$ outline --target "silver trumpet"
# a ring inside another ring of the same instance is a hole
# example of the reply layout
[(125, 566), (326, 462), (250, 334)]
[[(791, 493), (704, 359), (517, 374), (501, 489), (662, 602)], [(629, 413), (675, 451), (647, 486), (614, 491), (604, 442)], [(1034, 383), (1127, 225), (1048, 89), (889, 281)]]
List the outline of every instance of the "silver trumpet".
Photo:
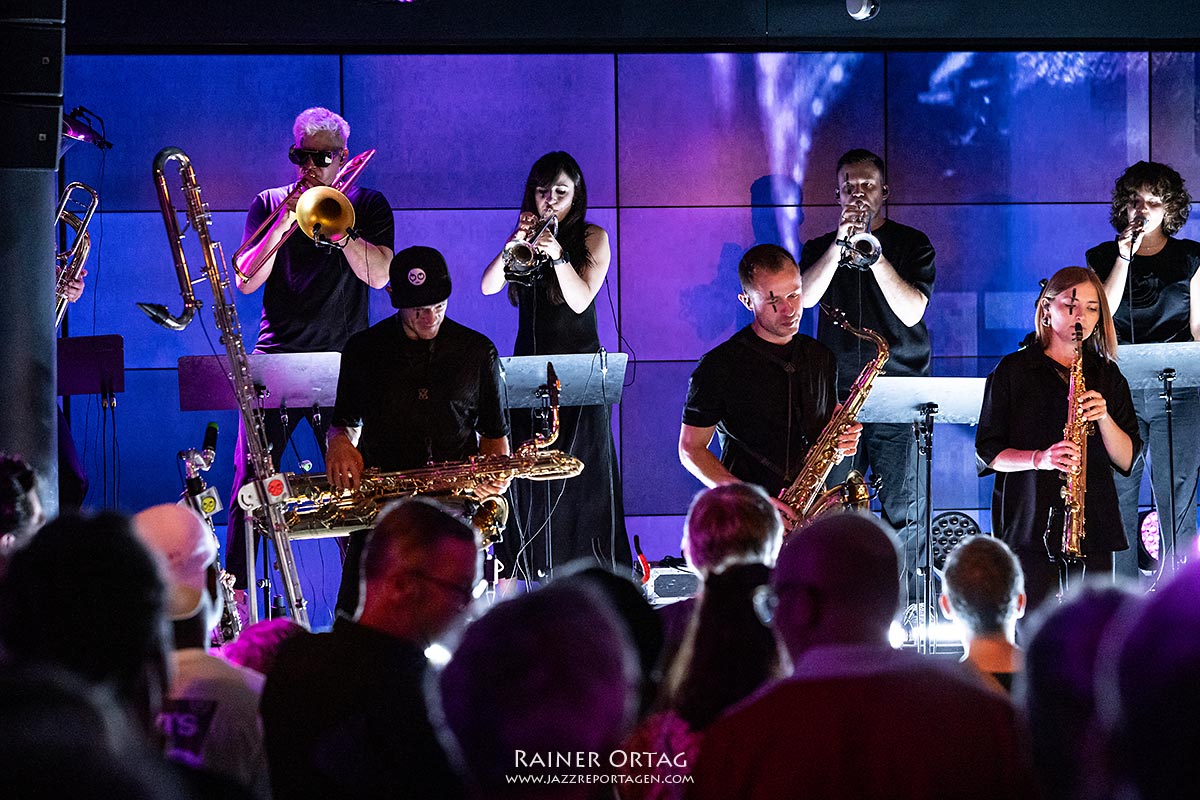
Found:
[(556, 214), (552, 212), (537, 222), (531, 234), (525, 239), (513, 240), (506, 244), (502, 254), (505, 267), (505, 277), (510, 281), (521, 283), (531, 283), (537, 268), (549, 260), (547, 255), (537, 247), (537, 240), (548, 230), (552, 236), (557, 236), (559, 219)]
[(864, 271), (868, 270), (881, 258), (882, 250), (879, 240), (870, 232), (873, 215), (867, 212), (865, 203), (859, 200), (856, 204), (865, 220), (861, 226), (852, 226), (851, 230), (847, 237), (836, 241), (842, 249), (838, 265)]

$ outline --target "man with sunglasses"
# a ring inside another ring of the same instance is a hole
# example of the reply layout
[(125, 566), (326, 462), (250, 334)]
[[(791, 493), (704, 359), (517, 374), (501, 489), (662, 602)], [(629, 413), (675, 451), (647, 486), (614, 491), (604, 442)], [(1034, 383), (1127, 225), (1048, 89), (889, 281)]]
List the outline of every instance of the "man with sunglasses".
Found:
[(340, 616), (330, 633), (295, 637), (284, 644), (265, 685), (261, 707), (275, 798), (372, 798), (395, 797), (454, 798), (463, 795), (461, 786), (437, 740), (424, 702), (423, 687), (427, 662), (423, 652), (445, 632), (476, 596), (481, 574), (475, 531), (437, 504), (418, 498), (395, 503), (382, 512), (363, 555), (362, 610), (356, 620)]
[[(234, 264), (238, 289), (247, 295), (263, 287), (263, 307), (255, 353), (296, 353), (341, 352), (351, 335), (368, 328), (369, 290), (386, 286), (394, 245), (394, 222), (389, 202), (380, 192), (356, 185), (345, 191), (355, 211), (355, 234), (340, 247), (319, 246), (303, 234), (295, 234), (271, 254), (295, 221), (296, 197)], [(316, 106), (299, 113), (293, 125), (294, 141), (287, 154), (297, 170), (297, 183), (264, 190), (253, 201), (245, 222), (245, 238), (247, 242), (299, 183), (308, 187), (331, 184), (348, 158), (349, 125), (340, 115)], [(285, 423), (278, 410), (268, 410), (263, 417), (276, 466), (301, 418), (308, 420), (323, 451), (324, 439), (311, 409), (289, 410)], [(232, 508), (229, 515), (228, 566), (240, 590), (247, 585), (243, 516)], [(244, 430), (239, 430), (235, 461), (234, 485), (229, 497), (234, 497), (248, 478)], [(321, 408), (321, 417), (328, 421), (333, 409)]]

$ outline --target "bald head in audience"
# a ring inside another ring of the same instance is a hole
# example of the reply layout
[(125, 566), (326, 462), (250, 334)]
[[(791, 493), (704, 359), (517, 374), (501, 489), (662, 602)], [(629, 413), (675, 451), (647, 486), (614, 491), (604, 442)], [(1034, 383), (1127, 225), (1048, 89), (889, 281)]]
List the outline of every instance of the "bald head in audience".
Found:
[(850, 512), (826, 517), (791, 535), (781, 551), (772, 579), (772, 586), (777, 602), (773, 622), (793, 659), (812, 646), (838, 644), (887, 645), (890, 626), (899, 609), (899, 567), (897, 546), (893, 535), (873, 516)]

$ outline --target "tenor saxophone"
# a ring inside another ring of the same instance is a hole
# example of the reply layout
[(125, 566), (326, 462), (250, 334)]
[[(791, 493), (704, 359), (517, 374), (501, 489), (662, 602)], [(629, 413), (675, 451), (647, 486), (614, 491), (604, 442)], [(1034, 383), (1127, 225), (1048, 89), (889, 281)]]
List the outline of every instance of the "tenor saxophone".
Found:
[(1068, 397), (1067, 420), (1064, 427), (1064, 439), (1075, 443), (1079, 448), (1081, 456), (1078, 465), (1063, 473), (1065, 483), (1060, 492), (1064, 502), (1061, 538), (1061, 554), (1065, 560), (1080, 560), (1084, 558), (1083, 547), (1085, 536), (1085, 502), (1087, 475), (1087, 441), (1094, 425), (1085, 419), (1080, 399), (1086, 390), (1083, 370), (1082, 324), (1075, 323), (1075, 350), (1068, 380)]
[(885, 340), (873, 330), (857, 328), (850, 324), (842, 311), (823, 304), (822, 308), (835, 324), (860, 338), (873, 343), (877, 349), (877, 355), (865, 365), (852, 386), (844, 403), (828, 422), (808, 454), (801, 470), (791, 485), (781, 492), (779, 499), (791, 508), (799, 522), (789, 533), (804, 527), (827, 513), (850, 509), (865, 510), (869, 505), (870, 495), (863, 474), (853, 469), (842, 484), (825, 491), (825, 483), (834, 466), (842, 460), (836, 443), (846, 426), (854, 422), (870, 392), (875, 378), (881, 374), (891, 352)]

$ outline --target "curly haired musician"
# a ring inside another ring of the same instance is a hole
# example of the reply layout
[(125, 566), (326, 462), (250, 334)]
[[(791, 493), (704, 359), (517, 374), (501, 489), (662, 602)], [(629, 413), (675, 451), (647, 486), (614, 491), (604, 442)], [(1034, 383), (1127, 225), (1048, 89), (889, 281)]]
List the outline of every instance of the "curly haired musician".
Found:
[[(852, 325), (877, 331), (887, 342), (891, 352), (886, 368), (887, 376), (923, 376), (930, 375), (931, 341), (924, 320), (935, 277), (934, 250), (925, 233), (887, 218), (882, 213), (889, 191), (884, 161), (865, 148), (845, 152), (836, 165), (837, 197), (841, 210), (838, 229), (806, 242), (799, 259), (806, 287), (805, 307), (825, 302), (843, 311)], [(919, 508), (916, 475), (916, 443), (908, 423), (869, 423), (864, 426), (862, 446), (853, 459), (847, 459), (832, 472), (830, 480), (838, 483), (851, 468), (866, 473), (868, 466), (880, 480), (879, 496), (883, 518), (904, 541), (910, 596), (915, 588), (912, 567), (923, 508)], [(836, 354), (838, 369), (838, 396), (842, 399), (865, 364), (876, 355), (872, 346), (821, 318), (816, 337)], [(882, 247), (879, 259), (864, 270), (841, 266), (843, 251), (839, 241), (867, 227)]]
[[(800, 472), (807, 452), (835, 411), (837, 364), (828, 348), (810, 337), (798, 333), (804, 297), (801, 274), (791, 255), (778, 245), (762, 244), (747, 250), (737, 268), (742, 289), (738, 300), (755, 315), (751, 324), (703, 356), (692, 375), (682, 421), (678, 450), (681, 463), (708, 487), (741, 480), (763, 486), (786, 521), (794, 522), (792, 510), (775, 498)], [(862, 426), (856, 422), (840, 435), (839, 450), (845, 455), (854, 454)], [(719, 460), (707, 449), (715, 433), (719, 434), (723, 452)]]
[[(294, 235), (272, 255), (268, 254), (295, 222), (295, 197), (290, 201), (288, 212), (279, 214), (265, 233), (234, 263), (239, 291), (249, 294), (263, 286), (263, 309), (255, 353), (340, 352), (350, 337), (368, 326), (369, 289), (386, 286), (394, 244), (394, 221), (388, 201), (380, 192), (355, 185), (345, 192), (355, 210), (357, 239), (352, 239), (342, 248), (320, 248), (302, 234)], [(298, 114), (293, 126), (294, 142), (287, 155), (297, 169), (297, 182), (310, 186), (331, 184), (348, 157), (349, 124), (340, 116), (325, 108), (313, 107)], [(290, 410), (286, 428), (277, 409), (268, 409), (263, 417), (277, 468), (280, 456), (301, 418), (313, 423), (311, 409)], [(265, 190), (254, 199), (246, 219), (245, 236), (247, 242), (297, 185), (292, 184)], [(227, 568), (236, 576), (238, 589), (245, 586), (244, 518), (230, 503)], [(239, 429), (232, 499), (248, 478), (244, 431)], [(321, 415), (327, 420), (332, 409), (322, 408)]]
[[(416, 246), (397, 252), (390, 265), (392, 303), (398, 313), (349, 338), (343, 353), (332, 425), (328, 434), (327, 477), (333, 487), (357, 489), (365, 466), (389, 472), (422, 467), (429, 463), (461, 460), (476, 454), (509, 454), (508, 429), (500, 393), (499, 362), (495, 345), (485, 336), (445, 317), (452, 283), (444, 257), (433, 248)], [(351, 614), (355, 604), (358, 558), (366, 532), (352, 536), (344, 567), (338, 608)], [(507, 489), (507, 482), (480, 486), (485, 494), (501, 494)]]
[[(1174, 237), (1188, 220), (1191, 198), (1179, 173), (1166, 164), (1141, 161), (1127, 168), (1114, 185), (1109, 219), (1118, 236), (1086, 251), (1087, 263), (1102, 280), (1120, 345), (1200, 340), (1200, 242)], [(1167, 417), (1159, 386), (1133, 392), (1133, 403), (1145, 449), (1137, 452), (1130, 475), (1116, 478), (1123, 522), (1132, 546), (1115, 557), (1116, 573), (1132, 579), (1138, 576), (1138, 504), (1144, 469), (1149, 455), (1153, 493), (1161, 521), (1170, 517), (1171, 497), (1169, 457), (1173, 458), (1175, 511), (1180, 554), (1195, 553), (1197, 475), (1200, 465), (1200, 395), (1196, 388), (1175, 387), (1172, 394), (1173, 449), (1167, 434)], [(1164, 554), (1170, 550), (1172, 539), (1164, 523)]]

